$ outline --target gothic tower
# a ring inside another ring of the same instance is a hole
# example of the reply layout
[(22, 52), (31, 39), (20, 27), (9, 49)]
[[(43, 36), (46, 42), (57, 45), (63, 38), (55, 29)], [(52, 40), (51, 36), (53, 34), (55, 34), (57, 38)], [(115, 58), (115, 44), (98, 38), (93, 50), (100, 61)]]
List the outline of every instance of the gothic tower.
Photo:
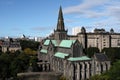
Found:
[(59, 12), (57, 25), (57, 29), (55, 30), (54, 31), (54, 39), (57, 40), (63, 40), (67, 39), (67, 30), (65, 30), (64, 23), (63, 15), (62, 11), (62, 7), (60, 6)]

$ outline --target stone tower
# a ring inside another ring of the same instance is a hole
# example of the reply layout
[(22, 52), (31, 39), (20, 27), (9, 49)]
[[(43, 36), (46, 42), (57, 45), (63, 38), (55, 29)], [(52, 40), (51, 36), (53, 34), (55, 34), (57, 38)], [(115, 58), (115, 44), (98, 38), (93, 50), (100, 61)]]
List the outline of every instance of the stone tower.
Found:
[(83, 26), (81, 29), (81, 33), (78, 34), (82, 34), (77, 36), (79, 36), (78, 40), (82, 43), (83, 47), (83, 48), (87, 49), (87, 35), (86, 30)]
[(54, 30), (54, 39), (57, 40), (66, 40), (67, 38), (67, 30), (65, 30), (64, 23), (63, 15), (62, 11), (62, 7), (60, 6), (59, 12), (57, 26), (57, 28), (58, 29)]

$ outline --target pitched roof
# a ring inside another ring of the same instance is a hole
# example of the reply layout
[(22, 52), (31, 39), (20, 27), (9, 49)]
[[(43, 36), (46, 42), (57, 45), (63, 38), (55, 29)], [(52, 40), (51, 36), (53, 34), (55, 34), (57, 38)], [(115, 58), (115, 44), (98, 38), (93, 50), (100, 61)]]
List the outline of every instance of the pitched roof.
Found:
[(98, 61), (108, 61), (109, 60), (107, 56), (105, 54), (101, 53), (95, 53), (94, 55)]
[(70, 48), (71, 47), (73, 43), (75, 43), (76, 40), (62, 40), (59, 46), (60, 47)]
[(58, 46), (57, 41), (55, 40), (51, 40), (54, 45), (54, 46)]
[(90, 60), (92, 59), (86, 56), (81, 56), (83, 57), (71, 57), (67, 59), (70, 61), (81, 61)]
[[(74, 44), (76, 40), (62, 40), (58, 46), (57, 40), (52, 40), (51, 41), (53, 45), (54, 43), (54, 46), (65, 47), (65, 48), (69, 48), (73, 45), (71, 44)], [(45, 40), (44, 45), (49, 45), (50, 41), (50, 40)]]
[(50, 40), (45, 40), (44, 45), (49, 45)]
[(67, 56), (69, 56), (69, 54), (60, 52), (56, 52), (54, 56), (59, 58), (63, 58), (63, 59)]
[[(57, 41), (55, 40), (51, 40), (53, 42), (51, 43), (55, 45), (53, 46), (58, 46), (57, 43)], [(50, 40), (45, 40), (44, 45), (49, 45), (50, 41)]]
[(41, 49), (40, 52), (45, 53), (47, 54), (47, 50), (45, 49)]

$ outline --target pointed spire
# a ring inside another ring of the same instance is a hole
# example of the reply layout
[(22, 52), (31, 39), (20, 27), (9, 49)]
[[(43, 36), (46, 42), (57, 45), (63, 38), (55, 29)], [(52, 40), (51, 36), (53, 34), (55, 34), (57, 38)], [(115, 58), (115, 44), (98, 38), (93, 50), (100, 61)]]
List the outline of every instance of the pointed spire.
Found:
[(62, 7), (60, 6), (58, 19), (57, 27), (57, 31), (65, 31), (64, 26), (64, 22), (62, 10)]

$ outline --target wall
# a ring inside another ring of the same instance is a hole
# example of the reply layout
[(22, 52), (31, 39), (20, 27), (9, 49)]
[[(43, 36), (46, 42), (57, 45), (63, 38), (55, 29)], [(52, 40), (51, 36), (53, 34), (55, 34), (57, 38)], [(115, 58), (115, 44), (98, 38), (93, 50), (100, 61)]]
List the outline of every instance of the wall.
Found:
[(19, 73), (17, 74), (20, 79), (21, 80), (59, 80), (59, 79), (61, 75), (61, 74), (50, 72), (30, 72), (26, 73)]

